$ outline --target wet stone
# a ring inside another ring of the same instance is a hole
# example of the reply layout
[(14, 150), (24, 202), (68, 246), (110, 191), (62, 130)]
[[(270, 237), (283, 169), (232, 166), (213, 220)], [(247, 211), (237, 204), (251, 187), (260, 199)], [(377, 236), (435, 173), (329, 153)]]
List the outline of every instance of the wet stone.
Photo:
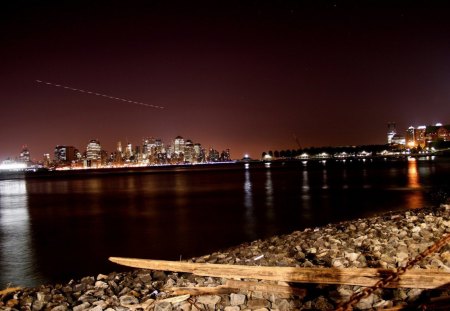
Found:
[(139, 302), (137, 298), (133, 296), (129, 295), (124, 295), (119, 298), (120, 302), (121, 305), (126, 306), (136, 304), (140, 303)]
[[(219, 278), (201, 277), (188, 273), (172, 273), (136, 269), (131, 272), (100, 274), (95, 278), (87, 277), (79, 281), (73, 280), (64, 285), (42, 286), (32, 289), (24, 289), (0, 302), (0, 309), (31, 311), (72, 310), (78, 311), (91, 310), (123, 311), (145, 309), (149, 311), (158, 310), (179, 310), (186, 311), (197, 310), (192, 304), (193, 300), (200, 307), (211, 310), (299, 310), (304, 309), (325, 310), (334, 309), (339, 302), (345, 301), (354, 293), (360, 290), (359, 286), (304, 285), (307, 289), (308, 296), (303, 298), (286, 294), (254, 292), (242, 290), (238, 293), (192, 297), (192, 300), (173, 304), (160, 300), (170, 297), (166, 291), (168, 287), (199, 287), (224, 285), (227, 280)], [(242, 244), (227, 250), (188, 260), (191, 262), (200, 261), (212, 261), (223, 264), (234, 263), (243, 265), (323, 267), (351, 267), (396, 268), (426, 249), (448, 230), (442, 223), (450, 222), (450, 210), (419, 210), (404, 212), (337, 224), (332, 224), (319, 228), (309, 228), (289, 234)], [(425, 297), (423, 290), (407, 289), (384, 289), (361, 301), (354, 309), (377, 309), (413, 303), (419, 298)], [(425, 258), (416, 267), (426, 269), (437, 268), (446, 271), (450, 268), (450, 249), (447, 245), (440, 251)], [(438, 295), (450, 297), (450, 291), (444, 288)], [(9, 300), (14, 307), (5, 307)]]
[(73, 311), (82, 311), (88, 309), (91, 305), (91, 304), (87, 302), (83, 302), (83, 303), (77, 306), (75, 306), (73, 307)]
[(252, 308), (250, 309), (255, 309), (267, 307), (270, 307), (270, 303), (268, 300), (259, 298), (252, 298), (247, 301), (247, 307)]
[(155, 307), (155, 311), (173, 311), (172, 304), (168, 302), (159, 302), (161, 303), (157, 303)]

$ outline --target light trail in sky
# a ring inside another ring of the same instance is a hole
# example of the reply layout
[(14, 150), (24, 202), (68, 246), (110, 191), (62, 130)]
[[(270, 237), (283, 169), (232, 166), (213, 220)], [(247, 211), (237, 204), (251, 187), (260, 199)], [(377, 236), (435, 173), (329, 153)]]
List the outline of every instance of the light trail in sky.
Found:
[(90, 91), (81, 89), (79, 89), (67, 86), (53, 83), (40, 80), (36, 80), (37, 83), (40, 83), (45, 84), (51, 86), (58, 87), (70, 90), (97, 96), (99, 96), (111, 99), (125, 102), (139, 105), (152, 108), (160, 109), (164, 109), (164, 107), (162, 106), (153, 105), (135, 101), (116, 97), (100, 93)]

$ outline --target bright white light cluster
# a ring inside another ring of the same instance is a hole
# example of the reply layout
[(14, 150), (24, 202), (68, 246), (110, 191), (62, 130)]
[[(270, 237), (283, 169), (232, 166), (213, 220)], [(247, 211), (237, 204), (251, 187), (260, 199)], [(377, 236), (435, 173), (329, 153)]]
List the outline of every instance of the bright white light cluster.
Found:
[(24, 163), (19, 163), (11, 161), (3, 161), (0, 165), (0, 170), (7, 170), (11, 171), (18, 170), (22, 170), (26, 169), (27, 165)]

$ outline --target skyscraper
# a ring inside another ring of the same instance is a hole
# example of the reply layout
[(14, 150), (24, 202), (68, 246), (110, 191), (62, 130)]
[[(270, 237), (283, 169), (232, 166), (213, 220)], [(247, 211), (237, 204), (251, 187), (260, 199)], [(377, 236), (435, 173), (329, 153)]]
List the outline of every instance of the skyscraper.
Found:
[(76, 160), (76, 150), (74, 146), (57, 145), (54, 150), (54, 159), (56, 164), (59, 165), (65, 165), (69, 164), (73, 161)]
[(185, 142), (184, 141), (183, 137), (179, 136), (177, 136), (174, 141), (174, 153), (177, 155), (181, 154), (179, 153), (184, 153)]
[(25, 144), (22, 148), (22, 150), (19, 156), (19, 161), (22, 162), (26, 163), (30, 162), (30, 153), (26, 145)]
[(101, 159), (101, 146), (99, 141), (97, 140), (91, 140), (88, 144), (86, 150), (86, 159), (89, 160), (100, 161)]
[(388, 125), (387, 138), (387, 142), (388, 144), (392, 144), (392, 139), (393, 137), (396, 133), (396, 124), (393, 122), (389, 122)]
[(406, 133), (405, 142), (407, 147), (411, 148), (415, 147), (415, 128), (412, 126), (411, 126), (407, 129)]

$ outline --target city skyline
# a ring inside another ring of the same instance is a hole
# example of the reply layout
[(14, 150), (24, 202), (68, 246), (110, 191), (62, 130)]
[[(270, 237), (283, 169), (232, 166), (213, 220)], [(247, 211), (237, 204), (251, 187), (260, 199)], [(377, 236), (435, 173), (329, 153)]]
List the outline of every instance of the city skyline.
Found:
[[(195, 142), (189, 138), (185, 139), (180, 135), (171, 139), (169, 143), (160, 138), (150, 137), (142, 138), (139, 144), (127, 140), (123, 148), (121, 140), (116, 141), (115, 149), (107, 150), (101, 146), (100, 140), (96, 139), (89, 140), (84, 148), (68, 144), (59, 144), (55, 146), (53, 152), (45, 152), (40, 159), (30, 156), (30, 151), (27, 145), (23, 145), (20, 153), (1, 160), (16, 160), (28, 162), (41, 163), (50, 161), (58, 163), (58, 148), (71, 148), (72, 158), (68, 161), (64, 160), (62, 164), (69, 164), (73, 160), (89, 159), (89, 146), (93, 143), (98, 144), (97, 154), (104, 153), (106, 157), (116, 157), (118, 152), (121, 156), (121, 160), (125, 160), (127, 151), (133, 156), (133, 153), (142, 154), (146, 160), (147, 155), (156, 154), (152, 148), (157, 146), (158, 152), (164, 153), (166, 157), (171, 158), (173, 154), (184, 153), (185, 146), (190, 145), (193, 149), (195, 145), (197, 157), (201, 150), (205, 158), (200, 162), (206, 162), (206, 155), (207, 151), (220, 154), (227, 153), (227, 161), (232, 160), (238, 160), (244, 158), (250, 158), (248, 154), (245, 154), (241, 157), (230, 157), (230, 148), (226, 148), (220, 152), (212, 146), (206, 147), (199, 142)], [(397, 130), (396, 122), (390, 122), (387, 124), (386, 141), (378, 146), (386, 145), (393, 147), (398, 146), (408, 149), (420, 147), (425, 148), (429, 143), (441, 141), (447, 143), (450, 139), (450, 124), (439, 122), (435, 124), (421, 125), (411, 125), (405, 129)], [(330, 146), (320, 146), (316, 145), (287, 149), (300, 151), (303, 149), (339, 148), (367, 146), (369, 144), (364, 144), (359, 146), (352, 145)], [(259, 159), (264, 158), (264, 154), (270, 153), (274, 150), (278, 152), (279, 148), (266, 149), (261, 152), (261, 156), (254, 157), (254, 159)], [(198, 162), (188, 159), (184, 162)], [(64, 150), (64, 157), (66, 157), (66, 150)], [(75, 153), (79, 154), (77, 159)], [(52, 154), (53, 158), (49, 155)]]
[(154, 133), (166, 141), (182, 133), (218, 150), (230, 148), (235, 159), (248, 154), (255, 159), (269, 149), (295, 149), (299, 147), (380, 144), (385, 142), (385, 124), (394, 120), (399, 128), (406, 128), (411, 124), (432, 124), (448, 121), (450, 114), (450, 41), (450, 13), (444, 4), (434, 1), (414, 3), (371, 3), (328, 1), (268, 3), (216, 2), (212, 3), (154, 2), (125, 3), (76, 1), (59, 2), (41, 1), (37, 3), (15, 2), (3, 4), (0, 17), (2, 47), (0, 54), (4, 62), (0, 76), (2, 112), (0, 118), (0, 160), (16, 155), (25, 143), (32, 151), (32, 157), (38, 159), (58, 144), (81, 146), (95, 137), (105, 142), (105, 149), (113, 151), (116, 140), (139, 142), (145, 135)]

